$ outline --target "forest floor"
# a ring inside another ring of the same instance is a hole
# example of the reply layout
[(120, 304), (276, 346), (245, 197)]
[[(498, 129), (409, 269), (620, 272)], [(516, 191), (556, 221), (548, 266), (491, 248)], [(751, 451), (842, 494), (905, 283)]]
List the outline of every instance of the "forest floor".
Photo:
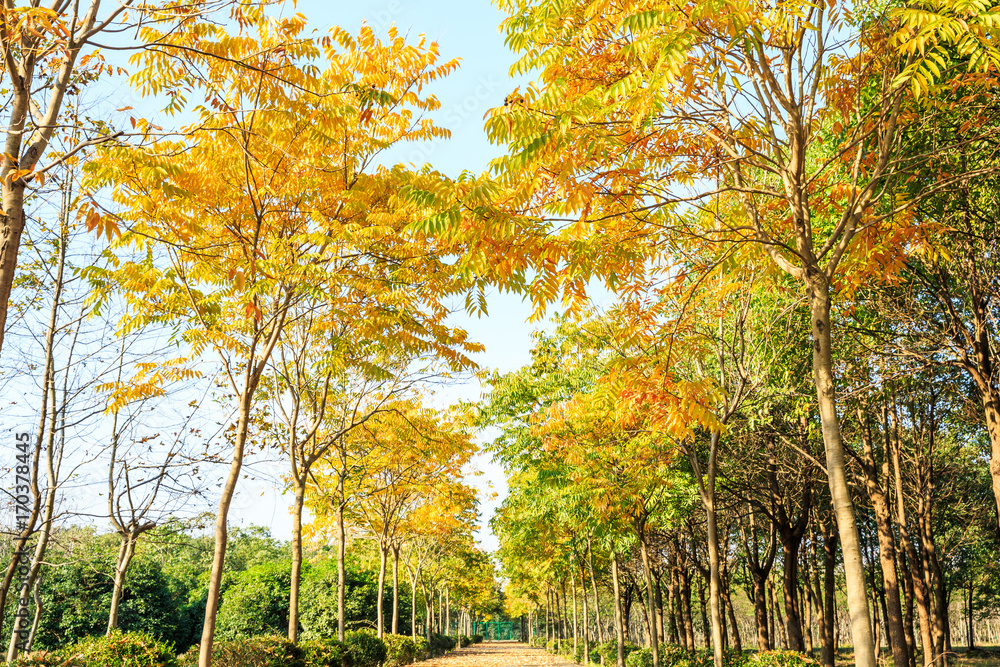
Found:
[[(956, 657), (950, 661), (950, 665), (957, 667), (1000, 667), (1000, 647), (991, 646), (989, 647), (977, 647), (970, 656), (965, 647), (955, 647)], [(854, 663), (852, 652), (840, 650), (837, 656), (836, 663), (837, 667), (853, 667)], [(883, 650), (881, 664), (892, 665), (892, 659), (887, 650)]]
[(421, 667), (564, 667), (576, 664), (538, 648), (519, 643), (492, 642), (474, 645), (454, 651), (442, 657), (420, 663)]

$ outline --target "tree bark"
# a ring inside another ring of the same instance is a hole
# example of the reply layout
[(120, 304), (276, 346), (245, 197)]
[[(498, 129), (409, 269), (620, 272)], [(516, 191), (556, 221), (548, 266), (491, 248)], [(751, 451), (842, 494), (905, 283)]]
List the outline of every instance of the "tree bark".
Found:
[(380, 640), (384, 637), (384, 594), (387, 559), (386, 547), (380, 542), (379, 547), (380, 560), (379, 558), (379, 572), (377, 584), (377, 611), (377, 635)]
[(600, 606), (600, 599), (593, 566), (591, 537), (588, 533), (587, 544), (587, 561), (591, 584), (594, 596), (594, 606), (596, 615), (598, 634), (598, 641), (603, 644), (605, 640), (604, 629)]
[(131, 533), (122, 534), (119, 553), (116, 562), (112, 595), (106, 635), (110, 636), (113, 630), (117, 629), (119, 610), (127, 570), (134, 554), (137, 537)]
[(624, 651), (625, 634), (624, 629), (624, 622), (622, 604), (620, 589), (617, 551), (611, 550), (612, 579), (613, 591), (615, 602), (615, 619), (617, 646), (617, 667), (624, 667), (625, 656)]
[(826, 465), (831, 496), (843, 554), (845, 579), (856, 667), (873, 667), (877, 665), (871, 629), (864, 570), (854, 508), (847, 479), (845, 456), (837, 409), (832, 357), (832, 331), (830, 313), (831, 305), (828, 280), (825, 274), (814, 266), (809, 266), (807, 275), (813, 342), (813, 368), (823, 437), (826, 453)]
[(395, 543), (392, 547), (393, 559), (392, 563), (393, 595), (392, 626), (391, 632), (395, 635), (398, 634), (399, 610), (399, 545)]
[(305, 487), (304, 481), (295, 480), (293, 508), (292, 547), (291, 576), (289, 599), (288, 634), (289, 642), (298, 643), (299, 596), (303, 558), (302, 531), (302, 514), (304, 506)]

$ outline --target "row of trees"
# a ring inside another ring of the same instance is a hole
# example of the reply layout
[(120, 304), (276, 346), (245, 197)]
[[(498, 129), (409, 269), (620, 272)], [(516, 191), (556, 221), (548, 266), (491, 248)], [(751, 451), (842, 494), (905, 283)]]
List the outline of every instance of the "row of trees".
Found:
[[(347, 546), (353, 535), (372, 538), (380, 563), (373, 616), (379, 635), (401, 628), (401, 606), (415, 616), (421, 595), (427, 628), (445, 629), (452, 612), (466, 620), (495, 598), (491, 563), (472, 544), (479, 500), (463, 479), (477, 450), (462, 411), (432, 409), (434, 384), (475, 368), (469, 354), (482, 349), (447, 320), (472, 280), (448, 259), (454, 245), (410, 227), (437, 210), (426, 194), (445, 180), (432, 170), (383, 166), (379, 157), (395, 144), (448, 136), (424, 115), (440, 105), (424, 88), (457, 67), (422, 38), (410, 43), (394, 31), (381, 40), (366, 26), (356, 36), (336, 28), (320, 36), (299, 13), (282, 18), (273, 2), (119, 3), (107, 10), (96, 0), (85, 10), (76, 3), (3, 7), (1, 30), (10, 118), (3, 167), (3, 242), (0, 272), (0, 320), (6, 341), (5, 391), (37, 425), (12, 467), (30, 479), (10, 500), (27, 499), (28, 516), (19, 522), (0, 597), (0, 620), (10, 631), (8, 661), (46, 632), (45, 594), (49, 557), (60, 526), (84, 516), (105, 515), (118, 541), (117, 557), (104, 575), (112, 582), (105, 630), (110, 633), (128, 616), (129, 574), (147, 536), (174, 517), (190, 517), (217, 501), (203, 604), (191, 619), (202, 624), (199, 664), (209, 666), (226, 583), (229, 515), (242, 479), (252, 474), (286, 486), (293, 496), (286, 630), (292, 642), (304, 626), (302, 590), (310, 575), (306, 540), (336, 546), (336, 633), (342, 641), (351, 616)], [(176, 116), (188, 124), (166, 131), (130, 109), (87, 108), (88, 91), (106, 92), (107, 81), (124, 73), (93, 50), (93, 42), (111, 38), (134, 27), (129, 84), (142, 104), (164, 102), (163, 123)], [(17, 609), (17, 601), (34, 599), (34, 623)], [(391, 564), (392, 614), (383, 608)], [(12, 277), (20, 249), (28, 254)]]
[(949, 601), (958, 589), (991, 593), (989, 564), (996, 559), (1000, 501), (1000, 432), (998, 425), (996, 215), (997, 129), (995, 28), (988, 10), (966, 5), (711, 2), (603, 4), (539, 0), (501, 3), (508, 43), (522, 55), (513, 72), (538, 72), (538, 82), (490, 113), (486, 132), (507, 149), (490, 174), (504, 200), (499, 207), (460, 187), (457, 209), (489, 230), (477, 248), (508, 244), (507, 260), (482, 268), (497, 284), (529, 291), (539, 312), (560, 299), (578, 317), (598, 281), (617, 296), (614, 307), (539, 345), (534, 364), (496, 382), (482, 415), (506, 433), (494, 446), (509, 470), (514, 493), (496, 522), (508, 575), (538, 605), (569, 576), (580, 582), (593, 552), (610, 567), (620, 648), (624, 641), (622, 570), (635, 555), (654, 666), (660, 664), (658, 639), (673, 634), (654, 621), (657, 577), (676, 572), (681, 610), (689, 606), (684, 581), (699, 573), (707, 583), (707, 617), (716, 667), (738, 621), (731, 618), (734, 571), (746, 570), (743, 588), (754, 603), (759, 648), (774, 645), (763, 588), (773, 570), (780, 570), (783, 624), (789, 648), (804, 649), (807, 625), (818, 629), (826, 663), (832, 665), (838, 581), (842, 581), (856, 665), (874, 667), (882, 634), (897, 665), (941, 662), (950, 649)]

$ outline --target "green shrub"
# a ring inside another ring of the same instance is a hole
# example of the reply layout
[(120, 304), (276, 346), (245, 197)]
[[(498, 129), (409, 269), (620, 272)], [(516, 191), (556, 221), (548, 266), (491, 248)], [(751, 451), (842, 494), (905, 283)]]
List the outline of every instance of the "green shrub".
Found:
[[(213, 667), (306, 667), (303, 650), (283, 636), (259, 636), (217, 641), (213, 644), (212, 659)], [(197, 665), (199, 656), (198, 646), (193, 647), (179, 659), (179, 667), (187, 667)]]
[(427, 639), (423, 637), (419, 637), (414, 641), (415, 647), (415, 660), (419, 661), (431, 658), (431, 652), (429, 643)]
[(766, 651), (752, 654), (749, 658), (748, 664), (754, 667), (814, 667), (820, 664), (818, 661), (805, 654), (792, 651)]
[(472, 645), (472, 639), (465, 635), (459, 635), (457, 639), (457, 644), (459, 648), (463, 648)]
[(418, 659), (418, 648), (416, 643), (409, 637), (401, 635), (390, 634), (386, 634), (382, 637), (387, 649), (386, 667), (394, 667), (411, 664)]
[[(475, 634), (472, 636), (472, 640), (474, 644), (478, 644), (483, 642), (484, 638), (482, 634)], [(537, 642), (537, 637), (535, 641)]]
[(91, 667), (120, 667), (127, 664), (131, 667), (173, 667), (177, 666), (176, 653), (172, 644), (158, 640), (148, 633), (114, 631), (111, 635), (85, 638), (64, 652), (65, 656)]
[(436, 654), (442, 654), (455, 648), (456, 644), (455, 638), (435, 633), (431, 635), (430, 645), (431, 650)]
[(299, 641), (299, 646), (303, 651), (303, 656), (305, 667), (343, 667), (346, 654), (346, 645), (336, 640), (327, 639)]
[(644, 648), (639, 650), (632, 652), (625, 658), (625, 667), (653, 667), (653, 661), (652, 650), (649, 648)]
[(42, 650), (19, 655), (13, 662), (8, 663), (8, 667), (84, 667), (82, 663), (77, 659), (71, 656), (66, 656), (57, 651), (48, 651)]
[(387, 659), (387, 645), (372, 632), (365, 630), (351, 632), (346, 634), (345, 641), (348, 657), (352, 667), (377, 667)]
[(289, 599), (291, 582), (291, 561), (257, 563), (245, 571), (234, 575), (231, 583), (224, 592), (218, 614), (216, 639), (228, 639), (285, 634), (288, 630)]

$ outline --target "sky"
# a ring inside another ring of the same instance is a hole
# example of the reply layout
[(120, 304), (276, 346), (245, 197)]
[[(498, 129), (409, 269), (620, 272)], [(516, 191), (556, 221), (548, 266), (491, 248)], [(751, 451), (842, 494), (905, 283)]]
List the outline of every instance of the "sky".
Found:
[[(479, 173), (503, 150), (489, 143), (484, 131), (484, 116), (488, 109), (502, 105), (505, 97), (518, 85), (523, 87), (528, 81), (509, 79), (508, 70), (517, 57), (506, 47), (499, 26), (504, 16), (486, 0), (358, 0), (336, 3), (320, 0), (299, 1), (293, 11), (304, 13), (314, 28), (322, 32), (336, 25), (355, 34), (364, 22), (383, 36), (393, 24), (400, 33), (416, 39), (420, 33), (439, 44), (441, 61), (460, 58), (460, 69), (429, 90), (441, 101), (441, 108), (434, 116), (438, 124), (453, 132), (448, 141), (407, 145), (393, 154), (394, 161), (420, 166), (428, 162), (440, 171), (454, 177), (466, 170)], [(493, 293), (488, 300), (489, 316), (479, 318), (458, 313), (452, 321), (487, 349), (475, 359), (483, 368), (513, 371), (530, 361), (531, 332), (543, 324), (527, 322), (532, 308), (518, 295)], [(256, 468), (263, 476), (248, 480), (236, 500), (232, 515), (235, 524), (269, 524), (275, 538), (290, 535), (291, 524), (287, 509), (289, 500), (261, 466)], [(482, 526), (477, 537), (483, 548), (493, 551), (498, 545), (486, 523), (507, 492), (503, 472), (486, 454), (478, 455), (473, 466), (482, 474), (469, 476), (468, 481), (481, 489)], [(483, 389), (474, 381), (438, 391), (437, 401), (444, 403), (479, 399)], [(479, 440), (489, 439), (489, 433), (482, 433)]]

